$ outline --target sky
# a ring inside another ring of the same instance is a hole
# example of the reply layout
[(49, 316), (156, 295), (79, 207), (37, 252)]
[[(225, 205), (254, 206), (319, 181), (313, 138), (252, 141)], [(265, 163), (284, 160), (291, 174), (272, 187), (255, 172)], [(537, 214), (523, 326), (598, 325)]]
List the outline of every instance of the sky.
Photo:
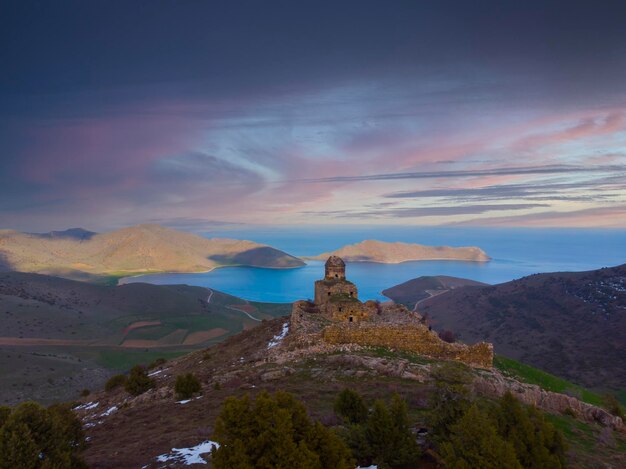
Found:
[(392, 1), (114, 1), (0, 1), (0, 228), (39, 231), (77, 227), (103, 231), (140, 223), (156, 223), (197, 232), (233, 225), (343, 225), (351, 224), (626, 228), (626, 3), (621, 1)]

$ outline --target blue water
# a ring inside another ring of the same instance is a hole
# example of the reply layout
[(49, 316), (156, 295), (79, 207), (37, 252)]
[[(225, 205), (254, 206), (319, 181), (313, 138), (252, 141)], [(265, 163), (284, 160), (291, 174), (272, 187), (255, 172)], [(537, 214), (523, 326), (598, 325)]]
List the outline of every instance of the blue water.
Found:
[[(384, 289), (422, 275), (447, 275), (471, 279), (493, 284), (507, 281), (535, 273), (561, 271), (582, 271), (626, 263), (626, 230), (556, 229), (404, 227), (290, 227), (254, 228), (234, 230), (222, 230), (204, 235), (251, 240), (270, 245), (297, 256), (314, 255), (367, 239), (412, 242), (429, 245), (480, 246), (493, 260), (486, 263), (447, 261), (423, 261), (398, 264), (350, 263), (347, 267), (347, 277), (358, 285), (360, 299), (385, 299), (380, 292)], [(134, 282), (147, 282), (157, 284), (185, 284), (210, 287), (240, 297), (255, 301), (276, 302), (289, 302), (313, 297), (313, 282), (323, 276), (323, 262), (309, 261), (306, 267), (283, 270), (243, 267), (221, 268), (208, 273), (196, 274), (158, 274), (124, 279), (123, 283)]]

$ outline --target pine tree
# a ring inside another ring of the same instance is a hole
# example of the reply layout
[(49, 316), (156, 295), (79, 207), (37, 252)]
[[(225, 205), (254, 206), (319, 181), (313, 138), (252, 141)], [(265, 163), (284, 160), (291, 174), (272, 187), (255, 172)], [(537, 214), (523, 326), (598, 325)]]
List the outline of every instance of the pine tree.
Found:
[(521, 469), (522, 467), (516, 457), (515, 451), (512, 445), (501, 438), (497, 433), (494, 423), (485, 414), (480, 412), (474, 403), (456, 424), (452, 425), (449, 440), (441, 445), (441, 454), (448, 469), (469, 469), (473, 468), (490, 469)]
[(368, 410), (361, 395), (352, 389), (346, 388), (340, 392), (335, 401), (334, 408), (335, 413), (343, 418), (348, 424), (359, 424), (363, 423), (367, 420)]
[(23, 423), (15, 423), (14, 425), (8, 426), (5, 425), (0, 432), (0, 469), (12, 469), (16, 468), (25, 469), (38, 468), (40, 463), (39, 453), (39, 448), (33, 440), (32, 435), (27, 425)]
[(213, 464), (216, 469), (232, 468), (247, 469), (251, 467), (262, 469), (283, 469), (300, 468), (321, 469), (327, 467), (350, 468), (355, 466), (348, 448), (335, 434), (318, 423), (312, 424), (306, 412), (304, 405), (288, 393), (278, 392), (273, 396), (263, 392), (257, 396), (253, 403), (247, 395), (240, 399), (228, 398), (224, 404), (215, 426), (214, 439), (222, 445), (213, 453)]

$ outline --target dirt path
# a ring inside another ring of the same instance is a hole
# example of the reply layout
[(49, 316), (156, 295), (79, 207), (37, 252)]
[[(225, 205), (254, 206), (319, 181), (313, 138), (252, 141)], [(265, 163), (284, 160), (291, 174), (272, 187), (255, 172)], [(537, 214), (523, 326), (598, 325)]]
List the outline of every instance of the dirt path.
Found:
[(445, 290), (434, 290), (436, 291), (430, 290), (425, 290), (425, 291), (429, 296), (420, 300), (417, 301), (413, 309), (413, 312), (417, 312), (418, 305), (424, 301), (425, 301), (433, 297), (440, 295), (449, 291), (451, 291), (447, 289)]
[(261, 322), (261, 319), (256, 318), (246, 311), (238, 308), (235, 306), (226, 306), (226, 308), (245, 314), (247, 316), (251, 319), (258, 322)]
[(214, 291), (213, 290), (209, 288), (210, 289), (208, 289), (210, 293), (207, 299), (207, 303), (211, 303), (210, 302), (214, 293)]

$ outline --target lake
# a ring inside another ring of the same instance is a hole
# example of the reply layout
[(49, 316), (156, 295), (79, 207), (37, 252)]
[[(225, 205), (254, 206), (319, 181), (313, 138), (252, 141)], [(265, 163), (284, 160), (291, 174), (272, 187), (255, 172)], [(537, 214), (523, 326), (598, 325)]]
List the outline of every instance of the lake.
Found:
[[(250, 240), (270, 245), (296, 256), (311, 256), (367, 239), (409, 242), (429, 245), (478, 246), (492, 257), (492, 261), (484, 263), (449, 261), (421, 261), (398, 264), (350, 263), (347, 267), (347, 277), (358, 286), (360, 299), (386, 299), (380, 292), (386, 288), (422, 275), (446, 275), (471, 279), (493, 284), (507, 281), (535, 273), (561, 271), (582, 271), (626, 263), (626, 230), (487, 228), (411, 227), (312, 227), (299, 227), (244, 228), (215, 231), (204, 235)], [(144, 282), (159, 284), (185, 284), (209, 287), (253, 301), (274, 302), (289, 302), (313, 297), (313, 282), (323, 277), (323, 261), (308, 261), (305, 267), (285, 270), (244, 267), (230, 267), (217, 269), (211, 272), (194, 274), (158, 274), (125, 278), (119, 283)]]

